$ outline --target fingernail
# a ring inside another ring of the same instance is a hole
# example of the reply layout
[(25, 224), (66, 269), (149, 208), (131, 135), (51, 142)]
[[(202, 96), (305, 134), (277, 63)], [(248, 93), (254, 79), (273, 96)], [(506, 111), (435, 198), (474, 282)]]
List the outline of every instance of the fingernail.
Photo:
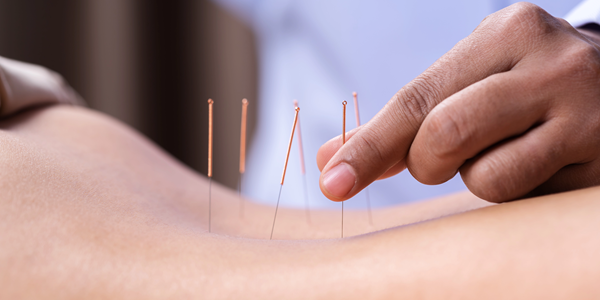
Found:
[(354, 186), (356, 182), (356, 178), (352, 169), (347, 163), (342, 163), (327, 172), (324, 176), (323, 183), (325, 188), (331, 195), (335, 197), (342, 198), (347, 195)]

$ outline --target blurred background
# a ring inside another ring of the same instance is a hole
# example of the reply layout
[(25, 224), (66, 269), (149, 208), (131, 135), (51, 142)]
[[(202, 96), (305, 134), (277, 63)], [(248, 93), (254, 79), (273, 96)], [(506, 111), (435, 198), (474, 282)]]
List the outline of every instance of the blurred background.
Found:
[(254, 36), (249, 28), (209, 0), (51, 0), (0, 0), (0, 56), (45, 66), (61, 74), (83, 97), (91, 108), (104, 112), (134, 127), (188, 166), (204, 174), (207, 172), (207, 98), (215, 99), (215, 134), (219, 136), (215, 141), (214, 152), (226, 154), (215, 156), (215, 164), (220, 168), (214, 172), (214, 179), (232, 188), (237, 188), (241, 101), (243, 97), (250, 99), (248, 123), (250, 143), (254, 126), (255, 102), (257, 91), (257, 68)]
[[(298, 148), (292, 147), (287, 178), (288, 186), (282, 196), (290, 206), (336, 207), (340, 205), (326, 199), (319, 189), (320, 172), (314, 162), (319, 146), (340, 133), (340, 102), (350, 98), (353, 90), (361, 96), (361, 116), (364, 123), (372, 118), (399, 88), (416, 77), (463, 38), (469, 35), (484, 17), (518, 0), (404, 1), (336, 1), (304, 0), (289, 1), (209, 0), (0, 0), (0, 56), (42, 65), (60, 73), (86, 100), (90, 107), (117, 118), (135, 128), (184, 163), (203, 174), (207, 172), (207, 99), (215, 99), (214, 179), (231, 188), (237, 188), (238, 177), (241, 99), (249, 98), (249, 151), (255, 138), (256, 144), (248, 154), (248, 170), (243, 189), (245, 196), (271, 205), (277, 199), (282, 161), (271, 158), (285, 151), (292, 114), (283, 112), (291, 109), (291, 99), (299, 99), (303, 109), (304, 152), (307, 159), (307, 176), (301, 175)], [(407, 172), (373, 183), (370, 194), (374, 207), (416, 201), (466, 189), (459, 176), (441, 185), (429, 186), (419, 183)], [(532, 0), (557, 16), (564, 16), (581, 0)], [(260, 135), (256, 129), (258, 79), (257, 40), (253, 32), (260, 38), (261, 88)], [(351, 207), (362, 208), (367, 204), (367, 192), (358, 194)], [(254, 30), (226, 11), (223, 6), (242, 17)]]

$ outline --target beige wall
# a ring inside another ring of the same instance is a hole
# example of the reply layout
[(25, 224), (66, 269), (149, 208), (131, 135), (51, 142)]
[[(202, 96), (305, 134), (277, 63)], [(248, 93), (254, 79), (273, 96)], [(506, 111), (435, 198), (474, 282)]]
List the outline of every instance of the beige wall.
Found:
[(215, 180), (234, 188), (237, 183), (241, 98), (246, 97), (251, 101), (249, 123), (252, 132), (256, 103), (257, 72), (254, 39), (250, 30), (232, 16), (209, 1), (174, 0), (170, 1), (148, 0), (0, 0), (0, 55), (43, 65), (60, 72), (88, 102), (91, 107), (111, 115), (135, 127), (182, 161), (202, 173), (207, 173), (207, 98), (215, 99)]

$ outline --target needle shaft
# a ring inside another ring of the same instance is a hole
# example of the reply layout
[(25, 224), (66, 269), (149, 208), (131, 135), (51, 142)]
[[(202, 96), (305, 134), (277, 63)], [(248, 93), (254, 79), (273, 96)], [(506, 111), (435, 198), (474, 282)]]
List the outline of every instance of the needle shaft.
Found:
[(272, 226), (272, 230), (270, 235), (270, 239), (272, 240), (274, 229), (275, 224), (277, 215), (278, 208), (280, 200), (283, 184), (281, 184), (280, 187), (280, 189), (277, 201), (275, 213), (273, 222)]
[(305, 208), (307, 221), (310, 225), (311, 221), (310, 213), (309, 200), (307, 184), (306, 174), (303, 174), (304, 196), (305, 194)]
[[(305, 203), (305, 208), (307, 221), (309, 224), (311, 223), (310, 214), (309, 198), (307, 180), (306, 169), (305, 167), (304, 156), (302, 139), (301, 128), (301, 121), (299, 116), (296, 127), (297, 132), (296, 137), (297, 135), (297, 140), (299, 153), (301, 172), (303, 179), (303, 183)], [(298, 107), (298, 101), (294, 99), (294, 107)]]
[(290, 153), (294, 135), (298, 119), (298, 115), (301, 108), (297, 107), (295, 109), (295, 115), (290, 137), (286, 154), (285, 162), (283, 171), (280, 184), (281, 184), (277, 202), (274, 218), (272, 228), (270, 239), (272, 239), (278, 208), (281, 195), (282, 188), (284, 183), (286, 171), (289, 159), (289, 155)]
[(242, 175), (244, 174), (240, 174), (240, 177), (238, 181), (238, 196), (240, 203), (240, 218), (243, 218), (244, 216), (244, 200), (241, 195), (242, 187)]
[(294, 135), (295, 130), (298, 119), (298, 116), (300, 108), (296, 106), (295, 111), (295, 115), (291, 133), (288, 145), (284, 167), (281, 179), (281, 185), (283, 185), (285, 179), (286, 171), (289, 159), (289, 155), (290, 153)]
[(240, 217), (243, 218), (244, 210), (244, 201), (241, 196), (241, 192), (243, 175), (245, 172), (246, 148), (246, 139), (247, 111), (248, 101), (245, 97), (242, 101), (241, 129), (240, 134), (240, 159), (239, 172), (240, 174), (238, 182), (238, 197), (240, 201)]
[[(368, 216), (370, 225), (373, 225), (370, 196), (369, 191), (369, 187), (365, 187), (365, 193), (367, 205)], [(357, 96), (357, 92), (353, 92), (353, 96), (355, 112), (356, 122), (356, 126), (359, 127), (361, 126)]]
[(209, 177), (209, 221), (208, 228), (209, 234), (211, 231), (211, 191), (212, 181), (212, 177)]

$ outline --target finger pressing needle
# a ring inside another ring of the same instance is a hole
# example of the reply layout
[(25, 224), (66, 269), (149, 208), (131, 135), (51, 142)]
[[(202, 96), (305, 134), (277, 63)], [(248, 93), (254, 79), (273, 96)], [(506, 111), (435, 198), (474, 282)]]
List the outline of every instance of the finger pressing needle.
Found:
[[(371, 205), (370, 200), (369, 189), (367, 186), (365, 189), (365, 194), (366, 198), (368, 215), (369, 223), (371, 225), (373, 225), (372, 216)], [(362, 126), (361, 125), (359, 113), (359, 109), (357, 97), (357, 93), (353, 91), (353, 95), (354, 103), (357, 128), (358, 127)]]
[(239, 172), (240, 174), (238, 182), (238, 196), (240, 200), (240, 217), (243, 217), (244, 211), (244, 202), (241, 196), (242, 182), (242, 178), (245, 171), (246, 142), (246, 133), (247, 111), (248, 101), (245, 97), (242, 101), (241, 129), (240, 140), (240, 159)]
[(272, 239), (275, 223), (279, 204), (283, 185), (284, 183), (285, 176), (289, 158), (289, 156), (293, 140), (293, 138), (296, 126), (298, 120), (298, 116), (300, 108), (299, 107), (295, 107), (295, 113), (294, 120), (287, 150), (286, 155), (284, 167), (281, 179), (280, 185), (280, 189), (277, 201), (272, 228), (270, 239)]
[[(342, 136), (343, 140), (343, 144), (345, 144), (346, 138), (345, 139), (346, 125), (346, 109), (347, 101), (343, 101), (342, 103), (343, 107), (343, 131)], [(344, 227), (343, 223), (344, 219), (344, 201), (342, 201), (341, 216), (341, 236), (343, 239), (344, 235)]]
[(212, 175), (213, 141), (213, 104), (215, 102), (211, 99), (208, 100), (209, 114), (209, 123), (208, 146), (208, 173), (207, 173), (209, 180), (209, 189), (208, 193), (209, 199), (209, 221), (208, 228), (209, 234), (211, 231), (211, 195)]
[[(299, 117), (296, 125), (297, 135), (297, 139), (299, 150), (300, 163), (301, 169), (301, 173), (303, 177), (304, 192), (305, 202), (305, 208), (307, 221), (310, 225), (311, 222), (310, 217), (309, 198), (307, 184), (306, 172), (304, 159), (302, 139), (300, 120)], [(298, 101), (294, 99), (294, 108), (298, 107)]]

